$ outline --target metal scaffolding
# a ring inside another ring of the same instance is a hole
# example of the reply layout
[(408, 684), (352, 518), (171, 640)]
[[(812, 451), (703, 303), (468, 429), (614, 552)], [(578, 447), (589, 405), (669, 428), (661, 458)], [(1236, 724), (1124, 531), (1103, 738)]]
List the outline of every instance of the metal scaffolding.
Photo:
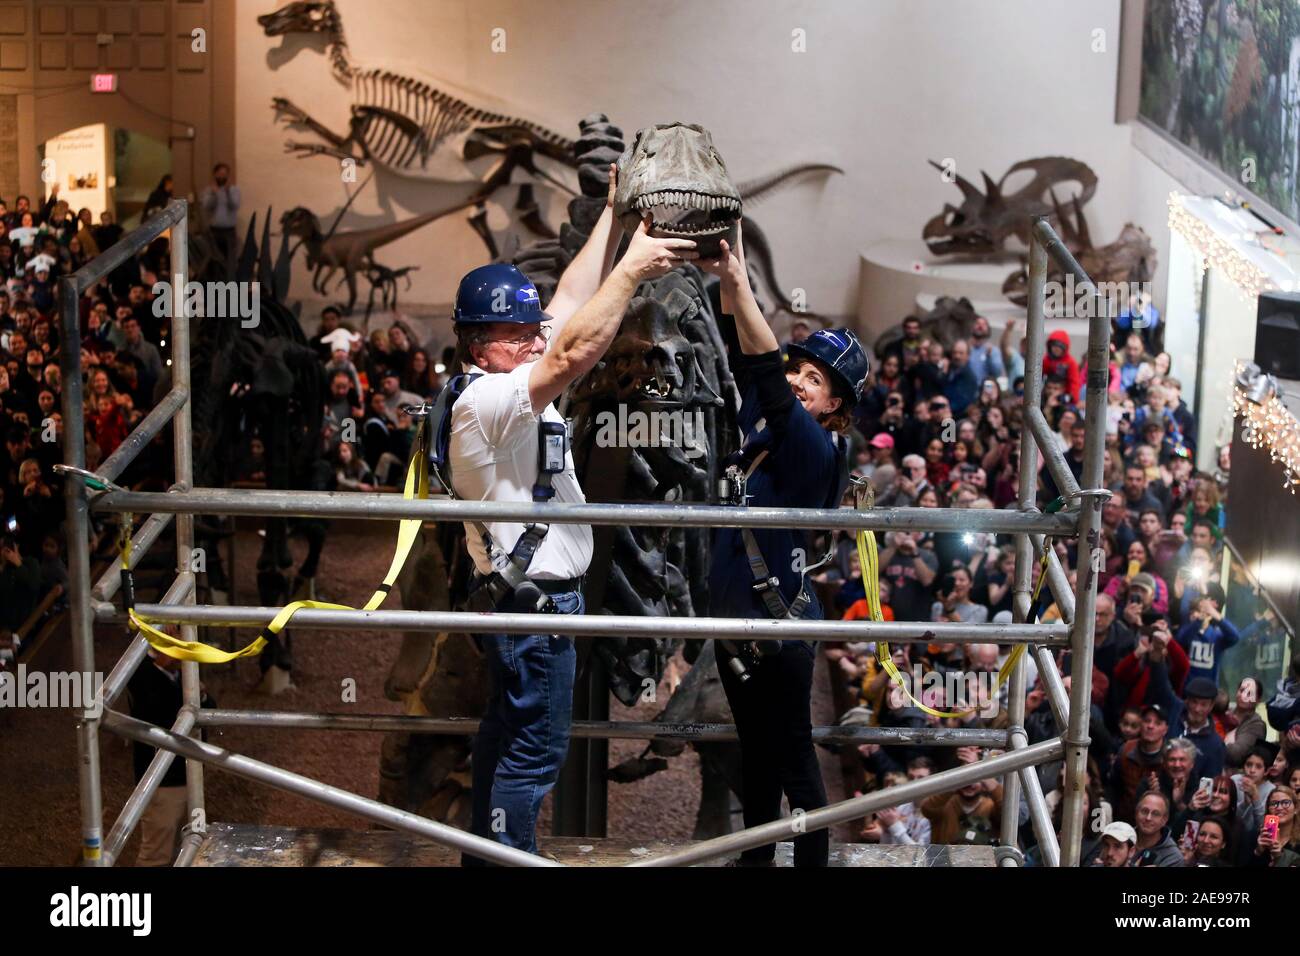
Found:
[[(1026, 668), (1022, 657), (1009, 680), (1008, 729), (814, 727), (814, 740), (992, 747), (1004, 752), (948, 771), (709, 840), (631, 866), (689, 865), (862, 817), (873, 811), (1001, 775), (1005, 788), (1000, 843), (1015, 848), (1021, 788), (1045, 863), (1077, 867), (1082, 837), (1100, 518), (1110, 326), (1105, 302), (1045, 218), (1036, 220), (1031, 233), (1025, 388), (1017, 510), (732, 508), (697, 505), (502, 503), (300, 491), (249, 491), (193, 487), (187, 268), (187, 206), (178, 199), (60, 284), (65, 467), (86, 472), (81, 355), (78, 298), (95, 283), (170, 228), (172, 259), (171, 391), (94, 474), (111, 482), (170, 420), (174, 430), (174, 484), (162, 494), (116, 490), (92, 493), (70, 470), (65, 487), (68, 526), (71, 636), (76, 670), (94, 671), (93, 625), (127, 621), (113, 600), (119, 588), (119, 568), (112, 568), (92, 587), (88, 548), (90, 510), (150, 515), (133, 536), (132, 564), (140, 560), (174, 515), (176, 526), (176, 578), (158, 603), (136, 605), (144, 618), (178, 624), (183, 640), (195, 641), (199, 624), (261, 629), (279, 609), (266, 607), (198, 605), (192, 562), (195, 514), (498, 520), (666, 527), (810, 527), (853, 530), (982, 531), (1015, 535), (1014, 624), (987, 624), (594, 616), (554, 616), (545, 621), (548, 631), (584, 639), (606, 635), (705, 638), (1026, 644), (1035, 656), (1060, 735), (1030, 746), (1024, 727)], [(207, 725), (470, 735), (478, 725), (474, 718), (252, 712), (201, 708), (198, 663), (182, 663), (183, 707), (170, 730), (150, 725), (113, 708), (149, 647), (139, 631), (99, 691), (101, 707), (87, 709), (77, 722), (83, 862), (113, 866), (176, 755), (186, 760), (189, 820), (177, 865), (192, 863), (207, 830), (202, 769), (208, 764), (500, 864), (532, 867), (558, 864), (196, 739)], [(1045, 287), (1049, 257), (1094, 299), (1087, 353), (1086, 440), (1082, 481), (1074, 480), (1041, 415)], [(294, 628), (530, 633), (540, 625), (535, 615), (402, 610), (348, 611), (305, 609), (293, 617)], [(159, 750), (107, 835), (103, 837), (99, 736), (101, 728)], [(735, 728), (729, 725), (578, 721), (575, 738), (675, 738), (696, 741), (735, 740)], [(1034, 767), (1065, 758), (1064, 824), (1059, 844)], [(1046, 579), (1064, 623), (1028, 623), (1036, 558), (1047, 547)], [(1035, 506), (1039, 454), (1071, 507), (1048, 515)], [(1074, 593), (1047, 539), (1078, 536), (1078, 572)], [(1074, 678), (1067, 693), (1051, 655), (1056, 647), (1069, 647)], [(1002, 852), (999, 865), (1019, 865), (1018, 853)]]

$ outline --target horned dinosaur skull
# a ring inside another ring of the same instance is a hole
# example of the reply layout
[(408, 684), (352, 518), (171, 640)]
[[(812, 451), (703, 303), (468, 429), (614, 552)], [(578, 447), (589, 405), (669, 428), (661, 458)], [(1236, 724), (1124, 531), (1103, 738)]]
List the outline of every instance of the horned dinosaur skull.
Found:
[(732, 182), (707, 130), (697, 125), (674, 123), (642, 128), (618, 162), (618, 180), (614, 209), (625, 229), (633, 233), (647, 213), (653, 217), (651, 235), (695, 240), (701, 256), (717, 255), (722, 238), (733, 244), (742, 207), (740, 193)]
[[(1001, 251), (1007, 239), (1014, 235), (1027, 245), (1029, 241), (1029, 230), (1034, 217), (1051, 214), (1059, 206), (1054, 191), (1055, 187), (1071, 182), (1079, 183), (1082, 190), (1072, 198), (1081, 207), (1095, 192), (1098, 177), (1085, 163), (1064, 157), (1042, 157), (1016, 163), (996, 183), (983, 172), (984, 193), (959, 174), (954, 181), (964, 196), (960, 208), (945, 203), (944, 211), (927, 222), (923, 230), (923, 238), (933, 254), (957, 253), (984, 254)], [(1009, 194), (1003, 188), (1010, 176), (1025, 170), (1034, 172), (1030, 182)], [(945, 170), (942, 166), (931, 161), (936, 169)]]
[(256, 19), (267, 37), (272, 37), (295, 33), (330, 33), (337, 28), (339, 20), (333, 0), (296, 0)]

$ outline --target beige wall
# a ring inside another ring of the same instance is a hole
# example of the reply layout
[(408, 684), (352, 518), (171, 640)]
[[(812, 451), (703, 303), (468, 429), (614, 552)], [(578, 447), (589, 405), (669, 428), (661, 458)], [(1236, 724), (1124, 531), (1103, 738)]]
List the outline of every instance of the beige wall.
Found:
[[(781, 282), (808, 290), (810, 308), (835, 315), (854, 312), (858, 250), (879, 238), (919, 236), (923, 222), (958, 195), (925, 161), (954, 158), (958, 171), (978, 182), (981, 167), (996, 177), (1017, 160), (1039, 155), (1068, 155), (1087, 161), (1101, 178), (1099, 192), (1088, 209), (1097, 242), (1112, 242), (1129, 215), (1131, 151), (1128, 128), (1115, 125), (1120, 0), (1005, 0), (983, 3), (938, 0), (825, 0), (810, 2), (661, 0), (653, 3), (613, 3), (590, 0), (435, 2), (428, 0), (337, 0), (354, 62), (474, 87), (510, 104), (514, 112), (573, 136), (578, 118), (598, 109), (628, 132), (653, 122), (695, 121), (709, 127), (735, 178), (742, 180), (810, 159), (838, 163), (847, 174), (791, 187), (752, 212), (773, 240)], [(271, 96), (288, 96), (327, 126), (342, 131), (348, 117), (348, 93), (332, 79), (320, 45), (263, 36), (255, 17), (278, 6), (275, 0), (238, 0), (237, 114), (245, 210), (304, 204), (325, 217), (345, 201), (337, 164), (324, 158), (296, 159), (281, 152), (287, 136), (308, 141), (311, 135), (274, 126)], [(486, 260), (478, 240), (459, 217), (434, 224), (382, 250), (381, 262), (421, 267), (404, 302), (446, 303), (460, 274)], [(345, 226), (364, 226), (430, 209), (447, 200), (447, 192), (381, 174), (353, 207)], [(506, 53), (491, 52), (492, 30), (505, 29)], [(791, 52), (794, 29), (805, 30), (807, 53)], [(1105, 52), (1093, 52), (1095, 30), (1104, 30)], [(491, 222), (504, 228), (505, 212), (497, 209)]]
[[(36, 146), (63, 131), (99, 121), (144, 133), (171, 145), (178, 195), (206, 182), (214, 157), (230, 157), (235, 152), (232, 90), (234, 0), (106, 0), (66, 3), (49, 0), (0, 0), (0, 91), (16, 94), (20, 145), (18, 178), (21, 188), (35, 197), (40, 191)], [(91, 94), (88, 88), (91, 74), (110, 71), (119, 75), (118, 94)], [(205, 29), (207, 52), (197, 53), (191, 49), (191, 30)]]

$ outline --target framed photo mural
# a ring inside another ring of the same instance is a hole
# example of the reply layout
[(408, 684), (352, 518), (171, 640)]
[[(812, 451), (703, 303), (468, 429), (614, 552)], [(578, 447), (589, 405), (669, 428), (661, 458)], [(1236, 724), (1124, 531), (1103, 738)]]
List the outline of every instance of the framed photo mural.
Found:
[(1297, 190), (1297, 171), (1300, 166), (1300, 0), (1145, 0), (1139, 116), (1294, 222), (1300, 221), (1300, 195)]

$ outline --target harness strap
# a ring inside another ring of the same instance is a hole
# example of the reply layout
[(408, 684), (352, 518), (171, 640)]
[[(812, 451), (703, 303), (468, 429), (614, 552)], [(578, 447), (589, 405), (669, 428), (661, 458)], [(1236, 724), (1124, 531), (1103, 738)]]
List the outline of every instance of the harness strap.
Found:
[[(812, 601), (812, 595), (807, 586), (806, 576), (809, 569), (805, 569), (797, 595), (792, 602), (787, 602), (781, 591), (779, 578), (771, 573), (755, 537), (750, 528), (742, 528), (741, 533), (753, 579), (752, 590), (758, 594), (770, 616), (775, 619), (801, 619), (807, 614)], [(768, 454), (768, 449), (763, 449), (754, 458), (744, 476), (746, 483)]]

